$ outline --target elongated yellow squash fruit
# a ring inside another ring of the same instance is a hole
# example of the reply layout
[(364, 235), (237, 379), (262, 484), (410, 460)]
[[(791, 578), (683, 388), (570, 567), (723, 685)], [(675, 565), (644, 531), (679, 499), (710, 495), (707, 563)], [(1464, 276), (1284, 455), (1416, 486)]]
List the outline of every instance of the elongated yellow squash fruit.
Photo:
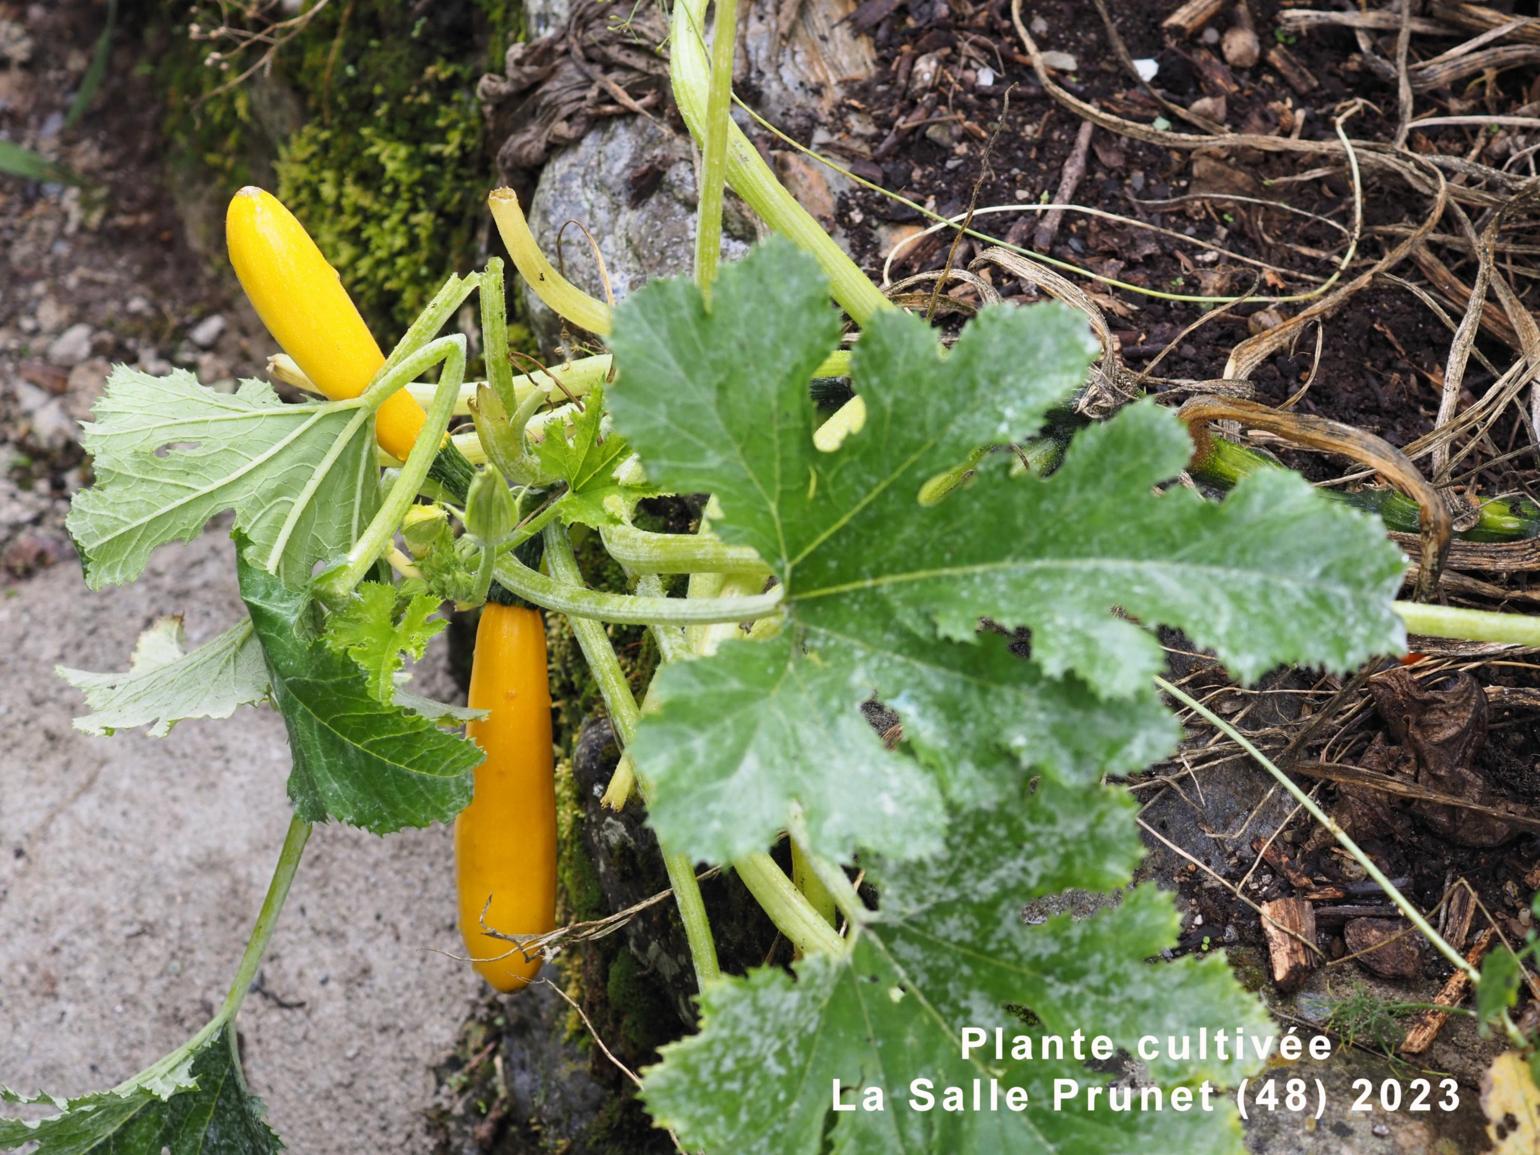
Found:
[(487, 602), (477, 629), (468, 704), (490, 714), (468, 724), (468, 735), (482, 747), (487, 757), (476, 771), (473, 800), (455, 821), (455, 851), (460, 929), (469, 954), (476, 961), (475, 968), (498, 991), (512, 991), (529, 984), (541, 966), (539, 958), (528, 962), (515, 944), (483, 933), (482, 925), (509, 935), (538, 935), (554, 929), (556, 890), (556, 814), (550, 697), (544, 625), (537, 609)]
[[(276, 197), (253, 185), (236, 192), (227, 209), (226, 235), (229, 258), (246, 295), (271, 335), (306, 375), (327, 397), (337, 400), (354, 398), (364, 391), (386, 360), (334, 269), (304, 227)], [(382, 403), (375, 417), (377, 441), (389, 454), (404, 461), (426, 420), (422, 408), (403, 388)]]

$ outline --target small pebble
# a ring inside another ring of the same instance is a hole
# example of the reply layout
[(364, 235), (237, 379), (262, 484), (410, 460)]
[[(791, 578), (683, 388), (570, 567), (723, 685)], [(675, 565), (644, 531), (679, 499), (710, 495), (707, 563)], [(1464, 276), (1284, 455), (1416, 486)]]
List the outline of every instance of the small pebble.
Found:
[(78, 423), (66, 413), (60, 398), (52, 398), (31, 415), (31, 432), (29, 440), (40, 449), (51, 452), (62, 450), (77, 441), (81, 432)]
[(39, 302), (34, 312), (37, 323), (41, 330), (47, 332), (57, 332), (64, 329), (69, 319), (68, 310), (58, 299), (50, 294), (43, 297)]
[(137, 359), (137, 367), (143, 371), (153, 376), (163, 376), (172, 372), (174, 366), (154, 351), (142, 349)]
[(918, 94), (927, 91), (934, 83), (940, 67), (940, 57), (934, 53), (927, 53), (916, 59), (910, 73), (909, 92)]
[(69, 327), (48, 346), (46, 356), (51, 363), (66, 368), (71, 368), (88, 358), (91, 354), (92, 327), (88, 324), (81, 322)]
[(1224, 122), (1227, 116), (1227, 104), (1226, 97), (1222, 94), (1211, 96), (1205, 96), (1194, 101), (1191, 106), (1191, 111), (1196, 115), (1205, 117), (1216, 122)]
[(103, 358), (93, 358), (85, 361), (70, 371), (63, 397), (66, 410), (72, 418), (83, 419), (89, 416), (91, 407), (103, 391), (106, 379), (111, 370), (111, 364)]
[(226, 329), (226, 322), (222, 315), (215, 314), (205, 318), (193, 327), (188, 334), (191, 341), (200, 348), (205, 349), (212, 348)]
[(1260, 58), (1260, 46), (1257, 36), (1252, 30), (1236, 25), (1225, 32), (1222, 39), (1222, 54), (1226, 62), (1233, 68), (1248, 69), (1255, 66)]

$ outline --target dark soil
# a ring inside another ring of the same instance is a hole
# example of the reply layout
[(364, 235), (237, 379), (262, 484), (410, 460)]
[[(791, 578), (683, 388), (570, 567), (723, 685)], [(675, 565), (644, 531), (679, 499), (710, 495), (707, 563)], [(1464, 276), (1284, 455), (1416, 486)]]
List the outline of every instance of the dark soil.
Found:
[[(1012, 26), (1008, 0), (897, 3), (873, 0), (853, 18), (869, 25), (885, 68), (850, 96), (855, 132), (826, 146), (864, 176), (946, 217), (987, 206), (1054, 199), (1081, 123), (1042, 91)], [(1097, 128), (1074, 203), (1174, 229), (1290, 271), (1325, 277), (1344, 249), (1343, 232), (1277, 209), (1207, 198), (1163, 208), (1156, 204), (1228, 181), (1347, 226), (1351, 217), (1351, 187), (1339, 171), (1265, 190), (1268, 181), (1296, 176), (1303, 167), (1295, 158), (1243, 154), (1216, 171), (1194, 154), (1116, 136)], [(1378, 139), (1394, 131), (1395, 86), (1362, 66), (1350, 31), (1322, 29), (1284, 45), (1320, 83), (1302, 95), (1271, 68), (1231, 69), (1216, 46), (1171, 38), (1158, 25), (1175, 4), (1113, 5), (1115, 23), (1131, 55), (1159, 65), (1153, 84), (1178, 106), (1224, 96), (1227, 126), (1236, 132), (1285, 133), (1301, 118), (1304, 139), (1333, 139), (1332, 121), (1347, 100), (1361, 103), (1349, 126), (1354, 137)], [(1404, 291), (1373, 286), (1329, 321), (1313, 382), (1296, 411), (1334, 417), (1404, 445), (1431, 427), (1449, 332), (1423, 305)], [(1299, 292), (1305, 282), (1258, 278), (1256, 270), (1123, 224), (1068, 213), (1049, 254), (1099, 274), (1151, 289), (1205, 295)], [(1243, 306), (1182, 338), (1180, 333), (1203, 315), (1202, 305), (1168, 302), (1090, 285), (1117, 302), (1108, 310), (1129, 368), (1140, 371), (1175, 342), (1158, 369), (1166, 379), (1216, 379), (1260, 306)], [(1162, 111), (1115, 59), (1093, 6), (1075, 0), (1023, 4), (1023, 18), (1041, 20), (1040, 48), (1072, 54), (1081, 67), (1057, 79), (1076, 96), (1131, 119), (1149, 121)], [(929, 223), (910, 208), (864, 190), (841, 199), (839, 221), (866, 267), (875, 269), (905, 227)], [(1252, 378), (1258, 401), (1280, 404), (1311, 379), (1313, 349), (1307, 343), (1262, 367)], [(1406, 224), (1416, 210), (1399, 185), (1370, 177), (1365, 188), (1365, 226)], [(938, 233), (894, 262), (893, 279), (946, 265), (950, 240)], [(978, 217), (975, 228), (1030, 248), (1038, 213)], [(1521, 70), (1499, 77), (1493, 97), (1522, 106), (1530, 79)], [(1274, 43), (1276, 3), (1253, 4), (1263, 50)], [(951, 265), (963, 268), (987, 243), (968, 238), (950, 256)], [(923, 58), (940, 59), (934, 84), (921, 89), (914, 76)], [(1360, 246), (1360, 257), (1377, 258), (1386, 242), (1370, 235)], [(1478, 393), (1492, 378), (1472, 372), (1467, 387)], [(987, 88), (979, 79), (982, 68), (996, 73)], [(1020, 295), (1019, 285), (1003, 284), (1002, 295)]]

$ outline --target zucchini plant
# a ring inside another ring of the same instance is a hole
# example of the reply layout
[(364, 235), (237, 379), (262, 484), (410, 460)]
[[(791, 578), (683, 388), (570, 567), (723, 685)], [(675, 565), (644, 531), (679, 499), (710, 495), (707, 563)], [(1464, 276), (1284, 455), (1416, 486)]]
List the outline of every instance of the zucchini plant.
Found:
[[(945, 349), (924, 321), (893, 308), (777, 184), (726, 115), (731, 35), (712, 61), (701, 39), (706, 0), (676, 0), (675, 93), (705, 155), (699, 277), (648, 284), (613, 310), (565, 283), (534, 246), (510, 193), (493, 193), (492, 209), (519, 269), (567, 320), (607, 339), (609, 352), (533, 374), (515, 374), (508, 358), (501, 263), (448, 281), (387, 358), (354, 323), (331, 271), (308, 250), (281, 285), (248, 265), (241, 276), (291, 360), (274, 371), (325, 396), (294, 405), (256, 378), (223, 395), (180, 370), (162, 378), (118, 366), (85, 437), (97, 476), (69, 517), (91, 588), (135, 580), (153, 551), (234, 510), (232, 555), (247, 616), (204, 646), (113, 674), (62, 671), (89, 704), (80, 726), (98, 732), (215, 717), (267, 700), (283, 714), (291, 748), (293, 821), (229, 996), (187, 1044), (109, 1090), (70, 1100), (0, 1091), (25, 1117), (0, 1118), (0, 1148), (35, 1143), (42, 1152), (276, 1151), (281, 1145), (241, 1078), (235, 1023), (315, 823), (343, 822), (378, 833), (457, 821), (464, 853), (460, 922), (479, 969), (501, 988), (523, 985), (540, 961), (528, 942), (550, 928), (549, 754), (536, 615), (509, 600), (568, 617), (625, 752), (605, 799), (618, 808), (639, 793), (660, 843), (700, 988), (700, 1027), (642, 1075), (645, 1108), (689, 1149), (714, 1152), (1242, 1150), (1235, 1110), (1109, 1112), (1059, 1092), (1110, 1083), (1107, 1065), (1065, 1055), (1020, 1059), (962, 1045), (998, 1029), (1100, 1037), (1132, 1055), (1141, 1036), (1269, 1031), (1262, 1006), (1236, 984), (1219, 954), (1149, 965), (1177, 940), (1178, 915), (1168, 894), (1130, 881), (1142, 854), (1130, 799), (1105, 777), (1137, 771), (1174, 750), (1180, 730), (1156, 683), (1165, 661), (1155, 630), (1177, 628), (1246, 682), (1285, 662), (1343, 671), (1404, 646), (1403, 616), (1436, 631), (1439, 612), (1394, 603), (1405, 562), (1374, 517), (1330, 500), (1284, 469), (1252, 471), (1219, 503), (1174, 485), (1193, 449), (1176, 415), (1142, 401), (1077, 434), (1051, 470), (1012, 471), (991, 447), (1023, 444), (1075, 397), (1098, 351), (1079, 315), (1056, 303), (985, 310)], [(723, 974), (695, 874), (701, 863), (730, 867), (800, 955), (796, 964)], [(440, 628), (443, 603), (484, 610), (470, 712), (414, 695), (400, 670)], [(780, 232), (740, 262), (716, 269), (723, 176)], [(1233, 1086), (1256, 1060), (1230, 1052), (1193, 1060), (1149, 1059), (1147, 1077), (1162, 1089)], [(711, 495), (698, 533), (651, 534), (632, 523), (639, 500), (662, 493)], [(664, 661), (638, 703), (604, 623), (646, 625)], [(1120, 894), (1090, 917), (1023, 921), (1022, 904), (1072, 888)], [(590, 588), (572, 550), (577, 536), (596, 538), (633, 580), (626, 590)], [(478, 291), (486, 381), (466, 382), (467, 337), (440, 331)], [(810, 383), (845, 376), (856, 398), (821, 428)], [(234, 260), (263, 259), (244, 230), (265, 200), (243, 192), (231, 221)], [(889, 750), (861, 712), (874, 699), (899, 715), (903, 739)], [(339, 325), (368, 367), (342, 376), (324, 344)], [(851, 350), (831, 294), (860, 330)], [(306, 243), (279, 215), (278, 247)], [(790, 840), (790, 876), (769, 852)], [(445, 440), (456, 413), (474, 421)]]

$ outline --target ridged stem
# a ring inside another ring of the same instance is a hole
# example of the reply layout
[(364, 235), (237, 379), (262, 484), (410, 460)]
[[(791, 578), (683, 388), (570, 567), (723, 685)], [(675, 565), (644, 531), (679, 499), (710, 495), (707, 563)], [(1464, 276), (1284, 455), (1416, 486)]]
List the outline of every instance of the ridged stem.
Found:
[[(568, 618), (571, 626), (608, 711), (615, 734), (623, 749), (630, 747), (641, 712), (604, 626), (594, 619)], [(702, 986), (720, 975), (719, 961), (694, 866), (688, 856), (672, 852), (660, 844), (661, 853), (683, 926), (698, 984)], [(545, 531), (545, 557), (553, 577), (569, 585), (582, 585), (582, 576), (565, 531), (554, 525)]]

